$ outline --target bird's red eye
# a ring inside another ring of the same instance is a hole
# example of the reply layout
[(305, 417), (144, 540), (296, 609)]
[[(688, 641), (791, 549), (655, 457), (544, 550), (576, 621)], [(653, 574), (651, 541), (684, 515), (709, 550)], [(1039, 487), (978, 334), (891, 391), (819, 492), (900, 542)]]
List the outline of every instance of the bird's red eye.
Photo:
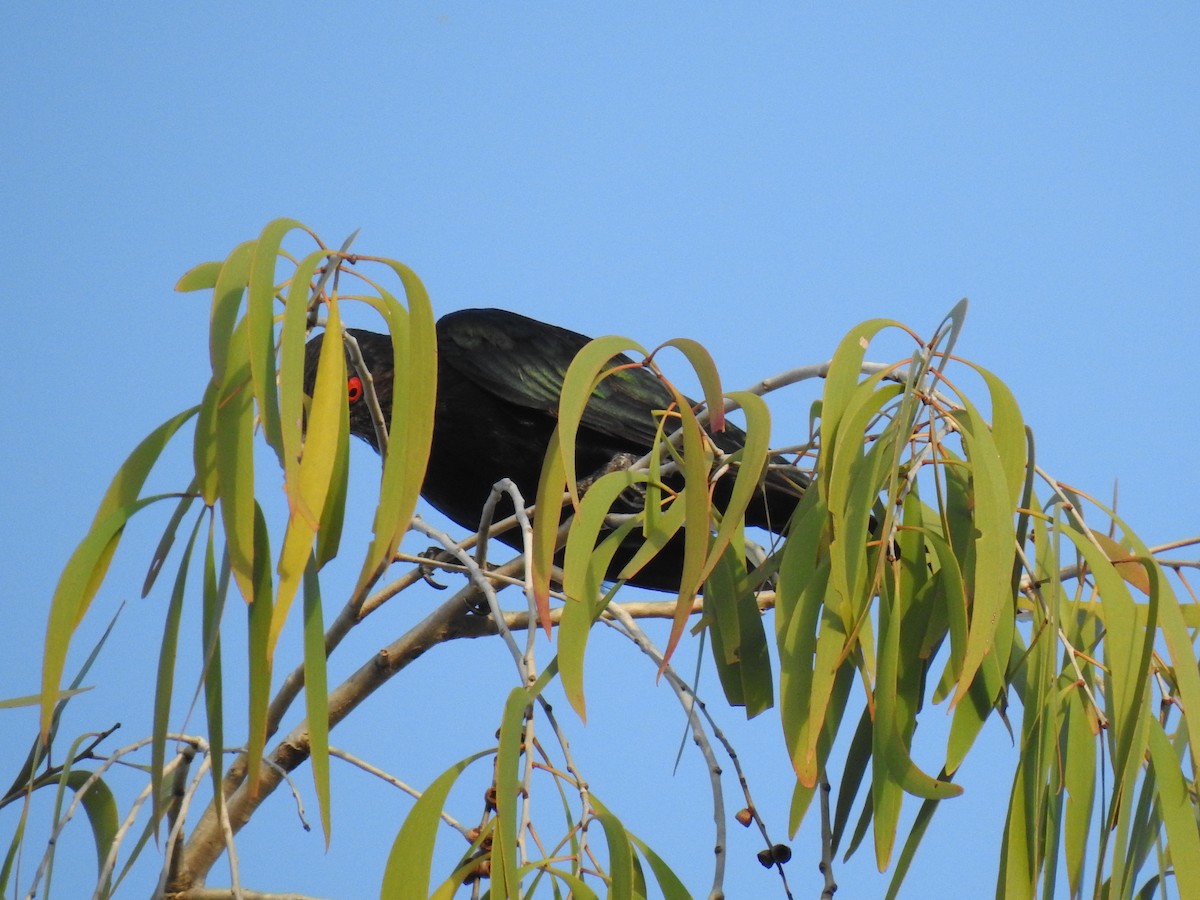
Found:
[(351, 404), (358, 402), (362, 397), (364, 393), (363, 385), (361, 379), (356, 375), (348, 378), (348, 399)]

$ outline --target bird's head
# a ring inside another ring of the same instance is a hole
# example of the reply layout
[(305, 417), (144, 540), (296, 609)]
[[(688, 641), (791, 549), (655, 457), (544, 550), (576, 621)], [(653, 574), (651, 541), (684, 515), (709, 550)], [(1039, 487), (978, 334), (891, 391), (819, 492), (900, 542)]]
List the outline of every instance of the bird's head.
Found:
[[(390, 419), (394, 368), (392, 343), (388, 335), (357, 329), (347, 329), (347, 333), (357, 341), (363, 359), (371, 375), (375, 393), (385, 422)], [(356, 370), (348, 349), (346, 355), (347, 382), (346, 395), (349, 406), (349, 432), (365, 440), (378, 452), (379, 447), (363, 381)], [(311, 398), (314, 390), (318, 362), (324, 334), (318, 334), (306, 344), (304, 379), (305, 394)]]

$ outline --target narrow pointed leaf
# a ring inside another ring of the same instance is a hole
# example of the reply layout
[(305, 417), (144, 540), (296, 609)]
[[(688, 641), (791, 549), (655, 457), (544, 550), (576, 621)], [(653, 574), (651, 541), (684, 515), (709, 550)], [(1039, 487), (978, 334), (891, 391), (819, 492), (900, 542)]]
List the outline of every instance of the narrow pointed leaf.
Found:
[(408, 304), (407, 310), (386, 292), (381, 292), (392, 337), (394, 374), (392, 405), (389, 422), (395, 437), (391, 438), (381, 480), (380, 503), (376, 510), (373, 527), (374, 535), (355, 589), (361, 591), (378, 577), (390, 562), (403, 535), (408, 528), (423, 482), (431, 445), (436, 396), (437, 366), (436, 328), (432, 308), (425, 288), (412, 270), (397, 261), (385, 260), (401, 279)]
[(251, 387), (245, 324), (241, 323), (235, 330), (229, 344), (229, 354), (226, 376), (221, 385), (215, 420), (215, 456), (225, 540), (234, 578), (244, 599), (249, 603), (253, 598), (253, 559), (255, 486), (253, 448), (253, 398)]
[(269, 533), (261, 507), (255, 503), (255, 539), (254, 598), (248, 606), (248, 720), (247, 779), (250, 784), (256, 784), (267, 737), (266, 731), (272, 678), (274, 645), (271, 636), (276, 611), (272, 603), (273, 594), (271, 580)]
[[(98, 869), (102, 870), (118, 832), (119, 825), (117, 804), (112, 791), (101, 778), (91, 783), (86, 792), (82, 796), (82, 801), (94, 839), (97, 856)], [(67, 777), (67, 787), (79, 791), (94, 773), (87, 770), (73, 769)]]
[(44, 738), (48, 736), (69, 644), (89, 605), (112, 556), (116, 541), (129, 518), (148, 505), (165, 497), (153, 496), (111, 510), (104, 518), (94, 523), (89, 532), (73, 553), (61, 575), (51, 603), (43, 655), (40, 731)]
[(190, 562), (204, 517), (198, 515), (182, 557), (165, 618), (157, 668), (152, 733), (151, 756), (151, 794), (154, 822), (160, 818), (163, 793), (163, 770), (165, 763), (166, 734), (169, 728), (175, 673), (179, 630)]
[(250, 366), (259, 420), (267, 443), (276, 453), (281, 465), (284, 466), (284, 450), (281, 436), (280, 413), (275, 361), (274, 317), (275, 271), (283, 240), (291, 230), (305, 230), (303, 225), (294, 219), (280, 218), (268, 223), (255, 241), (253, 257), (248, 279), (246, 324)]
[(1180, 772), (1180, 760), (1159, 722), (1150, 719), (1149, 754), (1153, 766), (1159, 807), (1167, 835), (1168, 848), (1178, 895), (1182, 897), (1200, 897), (1200, 830), (1197, 826), (1195, 799), (1189, 793), (1194, 787)]
[(237, 246), (222, 264), (214, 286), (210, 320), (209, 350), (214, 383), (223, 384), (227, 382), (230, 349), (234, 338), (243, 296), (248, 282), (254, 250), (254, 241), (248, 241)]
[(975, 562), (971, 617), (962, 669), (952, 703), (957, 703), (966, 693), (984, 659), (992, 650), (1000, 616), (1012, 616), (1015, 603), (1010, 589), (1015, 545), (1014, 509), (1003, 463), (988, 427), (969, 402), (964, 399), (965, 416), (960, 419), (974, 486)]
[[(584, 656), (591, 625), (603, 608), (597, 601), (607, 567), (607, 560), (598, 560), (597, 540), (604, 527), (605, 517), (620, 494), (632, 486), (646, 481), (648, 473), (624, 470), (605, 474), (590, 487), (582, 502), (569, 535), (564, 558), (564, 591), (568, 599), (560, 623), (558, 639), (558, 656), (563, 690), (581, 719), (586, 719), (583, 685)], [(616, 548), (618, 538), (610, 544), (606, 556), (611, 557)], [(637, 523), (627, 522), (622, 534), (628, 534)]]
[[(327, 499), (340, 444), (347, 442), (348, 424), (345, 354), (339, 340), (322, 341), (310, 413), (313, 426), (308, 431), (295, 480), (287, 485), (290, 515), (277, 569), (280, 575), (267, 652), (271, 656), (312, 553), (313, 539), (318, 529)], [(331, 299), (328, 305), (328, 335), (340, 337), (341, 327), (337, 301)]]
[(566, 487), (566, 477), (560, 451), (559, 430), (556, 426), (548, 443), (542, 466), (537, 493), (536, 504), (537, 513), (533, 521), (532, 556), (532, 578), (535, 602), (540, 623), (549, 637), (552, 633), (549, 606), (549, 596), (558, 532), (562, 511), (562, 497)]
[(320, 810), (326, 849), (328, 850), (331, 837), (331, 799), (330, 788), (328, 692), (326, 666), (325, 631), (315, 559), (307, 567), (304, 577), (304, 661), (306, 710), (314, 784)]
[(722, 386), (716, 366), (707, 349), (697, 341), (686, 338), (677, 338), (663, 342), (662, 347), (674, 347), (684, 354), (699, 379), (705, 399), (705, 404), (709, 414), (709, 429), (715, 433), (724, 430), (725, 419)]
[(589, 798), (605, 834), (608, 849), (609, 863), (609, 880), (608, 884), (611, 897), (634, 897), (634, 882), (635, 862), (630, 837), (620, 820), (607, 809), (593, 793)]
[(586, 406), (601, 377), (602, 371), (613, 356), (631, 350), (646, 356), (646, 351), (636, 342), (617, 336), (596, 338), (582, 348), (572, 361), (564, 377), (560, 398), (558, 431), (561, 462), (567, 487), (571, 495), (573, 505), (577, 508), (580, 502), (576, 469), (576, 434)]
[(215, 285), (223, 264), (218, 261), (210, 261), (195, 266), (186, 272), (180, 277), (175, 286), (176, 292), (190, 292), (211, 289)]
[(454, 764), (441, 774), (421, 795), (405, 820), (393, 843), (385, 868), (380, 895), (383, 900), (425, 900), (428, 896), (433, 852), (442, 811), (451, 788), (465, 769), (478, 759), (491, 755), (493, 751), (484, 751), (470, 756)]
[(496, 768), (496, 831), (493, 842), (492, 857), (492, 886), (499, 896), (514, 897), (518, 895), (518, 864), (516, 855), (521, 784), (520, 773), (524, 716), (530, 701), (530, 693), (523, 688), (514, 688), (506, 700), (501, 723)]

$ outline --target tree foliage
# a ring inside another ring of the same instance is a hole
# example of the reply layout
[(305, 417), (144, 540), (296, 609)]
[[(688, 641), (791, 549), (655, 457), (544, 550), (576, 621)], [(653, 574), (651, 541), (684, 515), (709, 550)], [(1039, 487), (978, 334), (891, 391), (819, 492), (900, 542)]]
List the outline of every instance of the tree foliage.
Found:
[[(1200, 615), (1176, 596), (1185, 564), (1150, 550), (1111, 508), (1043, 472), (1016, 400), (997, 376), (953, 354), (967, 306), (959, 304), (928, 340), (889, 320), (871, 320), (851, 329), (828, 362), (765, 380), (750, 391), (726, 392), (707, 351), (690, 340), (671, 341), (699, 378), (705, 401), (694, 407), (664, 374), (662, 356), (621, 337), (594, 340), (570, 366), (536, 499), (499, 483), (475, 534), (459, 540), (413, 517), (432, 437), (436, 366), (433, 307), (418, 277), (400, 262), (328, 248), (296, 221), (276, 220), (221, 261), (198, 265), (179, 280), (179, 291), (211, 291), (210, 380), (198, 405), (170, 418), (137, 446), (114, 478), (85, 537), (65, 566), (51, 604), (42, 673), (40, 734), (4, 801), (27, 804), (53, 793), (57, 829), (83, 807), (97, 845), (99, 897), (116, 891), (132, 860), (161, 838), (163, 895), (198, 898), (211, 867), (287, 774), (308, 761), (326, 842), (331, 834), (330, 730), (420, 653), (453, 638), (491, 633), (511, 650), (515, 673), (493, 745), (454, 763), (420, 793), (379, 873), (382, 897), (451, 896), (465, 883), (489, 883), (492, 896), (517, 896), (543, 888), (580, 897), (690, 896), (679, 876), (599, 798), (607, 791), (576, 767), (565, 735), (585, 716), (589, 636), (603, 623), (646, 652), (677, 695), (710, 770), (717, 832), (707, 892), (722, 894), (727, 824), (722, 736), (670, 660), (688, 628), (704, 632), (726, 701), (749, 715), (778, 714), (795, 778), (788, 833), (794, 834), (817, 796), (828, 825), (822, 859), (869, 839), (879, 868), (892, 867), (894, 895), (937, 807), (962, 792), (954, 780), (988, 718), (1016, 712), (1019, 749), (998, 863), (998, 897), (1054, 896), (1064, 882), (1071, 896), (1145, 897), (1171, 883), (1181, 896), (1200, 896), (1200, 829), (1197, 818), (1200, 687), (1194, 639)], [(157, 502), (176, 505), (143, 586), (147, 593), (172, 559), (177, 568), (161, 627), (152, 735), (99, 761), (93, 750), (109, 736), (80, 737), (51, 765), (61, 715), (92, 661), (64, 688), (70, 648), (130, 519)], [(347, 491), (346, 359), (340, 341), (325, 341), (311, 403), (302, 394), (304, 342), (314, 326), (338, 335), (347, 303), (367, 304), (393, 337), (396, 376), (373, 532), (367, 548), (341, 546)], [(659, 447), (636, 465), (580, 487), (573, 448), (582, 411), (617, 352), (637, 351), (677, 398), (662, 414)], [(326, 662), (352, 628), (390, 598), (422, 582), (430, 566), (465, 573), (466, 585), (340, 684), (328, 688)], [(743, 514), (761, 478), (780, 452), (816, 476), (781, 539), (759, 549), (745, 532)], [(682, 528), (686, 550), (676, 597), (667, 603), (625, 603), (605, 574), (619, 542), (636, 534), (644, 545), (620, 574), (629, 577)], [(173, 733), (172, 699), (194, 687), (177, 674), (182, 608), (201, 606), (204, 734)], [(486, 766), (493, 784), (479, 826), (464, 828), (459, 864), (436, 871), (434, 844), (447, 840), (448, 794), (465, 771)], [(808, 433), (786, 448), (770, 450), (768, 394), (786, 383), (824, 377)], [(191, 425), (194, 477), (175, 494), (144, 496), (147, 475), (163, 453), (183, 441)], [(939, 704), (952, 710), (945, 754), (930, 764), (912, 756), (917, 724)], [(50, 841), (30, 885), (13, 883), (14, 860), (35, 845), (21, 827), (12, 837), (0, 880), (6, 894), (48, 883), (55, 847)], [(147, 790), (136, 799), (114, 797), (105, 776), (118, 758), (148, 763)], [(228, 653), (248, 654), (247, 708), (234, 716), (221, 692)], [(390, 575), (403, 536), (413, 529), (439, 544), (442, 552), (398, 577)], [(740, 408), (748, 436), (743, 451), (724, 457), (705, 435)], [(872, 340), (894, 330), (911, 338), (912, 354), (890, 365), (866, 362)], [(524, 553), (495, 567), (487, 538), (517, 522), (526, 536)], [(277, 668), (285, 622), (302, 617), (303, 660), (283, 678)], [(326, 584), (323, 567), (337, 555), (362, 554), (355, 584)], [(646, 510), (613, 520), (612, 503), (634, 484), (646, 490)], [(263, 473), (275, 468), (287, 500), (285, 516), (269, 517)], [(787, 852), (762, 823), (764, 864), (778, 868), (784, 894)], [(670, 616), (670, 639), (659, 650), (637, 623), (644, 615)], [(543, 693), (557, 678), (574, 713), (556, 717)], [(734, 478), (731, 503), (722, 512), (711, 503), (713, 478)], [(244, 613), (248, 648), (227, 648), (228, 622)], [(828, 771), (842, 772), (831, 811), (821, 789)], [(316, 244), (305, 256), (282, 249), (300, 233)], [(898, 825), (904, 804), (917, 804), (916, 824), (904, 834)], [(666, 469), (681, 471), (685, 487), (673, 492), (662, 480)], [(844, 759), (830, 759), (840, 734), (852, 734)], [(957, 384), (980, 383), (983, 396), (971, 398)], [(232, 736), (242, 752), (222, 765)], [(748, 798), (742, 819), (758, 818)]]

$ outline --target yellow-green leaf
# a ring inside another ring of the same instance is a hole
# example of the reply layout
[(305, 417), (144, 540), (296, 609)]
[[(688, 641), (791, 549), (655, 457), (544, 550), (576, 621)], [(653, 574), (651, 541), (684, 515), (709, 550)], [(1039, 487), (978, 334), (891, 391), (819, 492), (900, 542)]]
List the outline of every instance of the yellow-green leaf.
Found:
[(608, 336), (592, 340), (582, 348), (572, 361), (564, 377), (560, 398), (558, 431), (559, 451), (567, 488), (571, 495), (573, 505), (577, 508), (580, 502), (577, 483), (576, 462), (576, 434), (586, 406), (601, 377), (601, 372), (612, 357), (629, 350), (635, 350), (644, 356), (647, 352), (636, 342), (617, 336)]
[(320, 593), (315, 560), (311, 560), (304, 575), (304, 662), (306, 710), (314, 784), (318, 801), (327, 851), (331, 838), (331, 801), (330, 788), (328, 690), (327, 686), (325, 632)]
[(177, 282), (175, 288), (176, 292), (188, 292), (211, 289), (215, 285), (222, 266), (222, 262), (210, 261), (195, 266), (183, 274)]
[(386, 291), (381, 292), (392, 337), (394, 374), (391, 417), (392, 432), (399, 434), (390, 440), (381, 478), (380, 503), (376, 510), (373, 528), (374, 534), (355, 589), (361, 591), (386, 568), (410, 522), (422, 486), (432, 440), (437, 378), (437, 345), (434, 315), (426, 290), (413, 271), (397, 261), (384, 260), (401, 279), (408, 304), (407, 311)]
[(386, 865), (380, 893), (382, 900), (424, 900), (428, 897), (433, 852), (442, 811), (451, 788), (464, 770), (473, 762), (494, 752), (489, 750), (474, 754), (454, 764), (441, 774), (421, 795), (405, 820), (393, 843)]
[(677, 338), (663, 342), (662, 347), (674, 347), (684, 354), (700, 381), (709, 415), (709, 429), (716, 432), (723, 430), (725, 421), (723, 395), (719, 374), (711, 356), (705, 347), (695, 340), (684, 338)]

